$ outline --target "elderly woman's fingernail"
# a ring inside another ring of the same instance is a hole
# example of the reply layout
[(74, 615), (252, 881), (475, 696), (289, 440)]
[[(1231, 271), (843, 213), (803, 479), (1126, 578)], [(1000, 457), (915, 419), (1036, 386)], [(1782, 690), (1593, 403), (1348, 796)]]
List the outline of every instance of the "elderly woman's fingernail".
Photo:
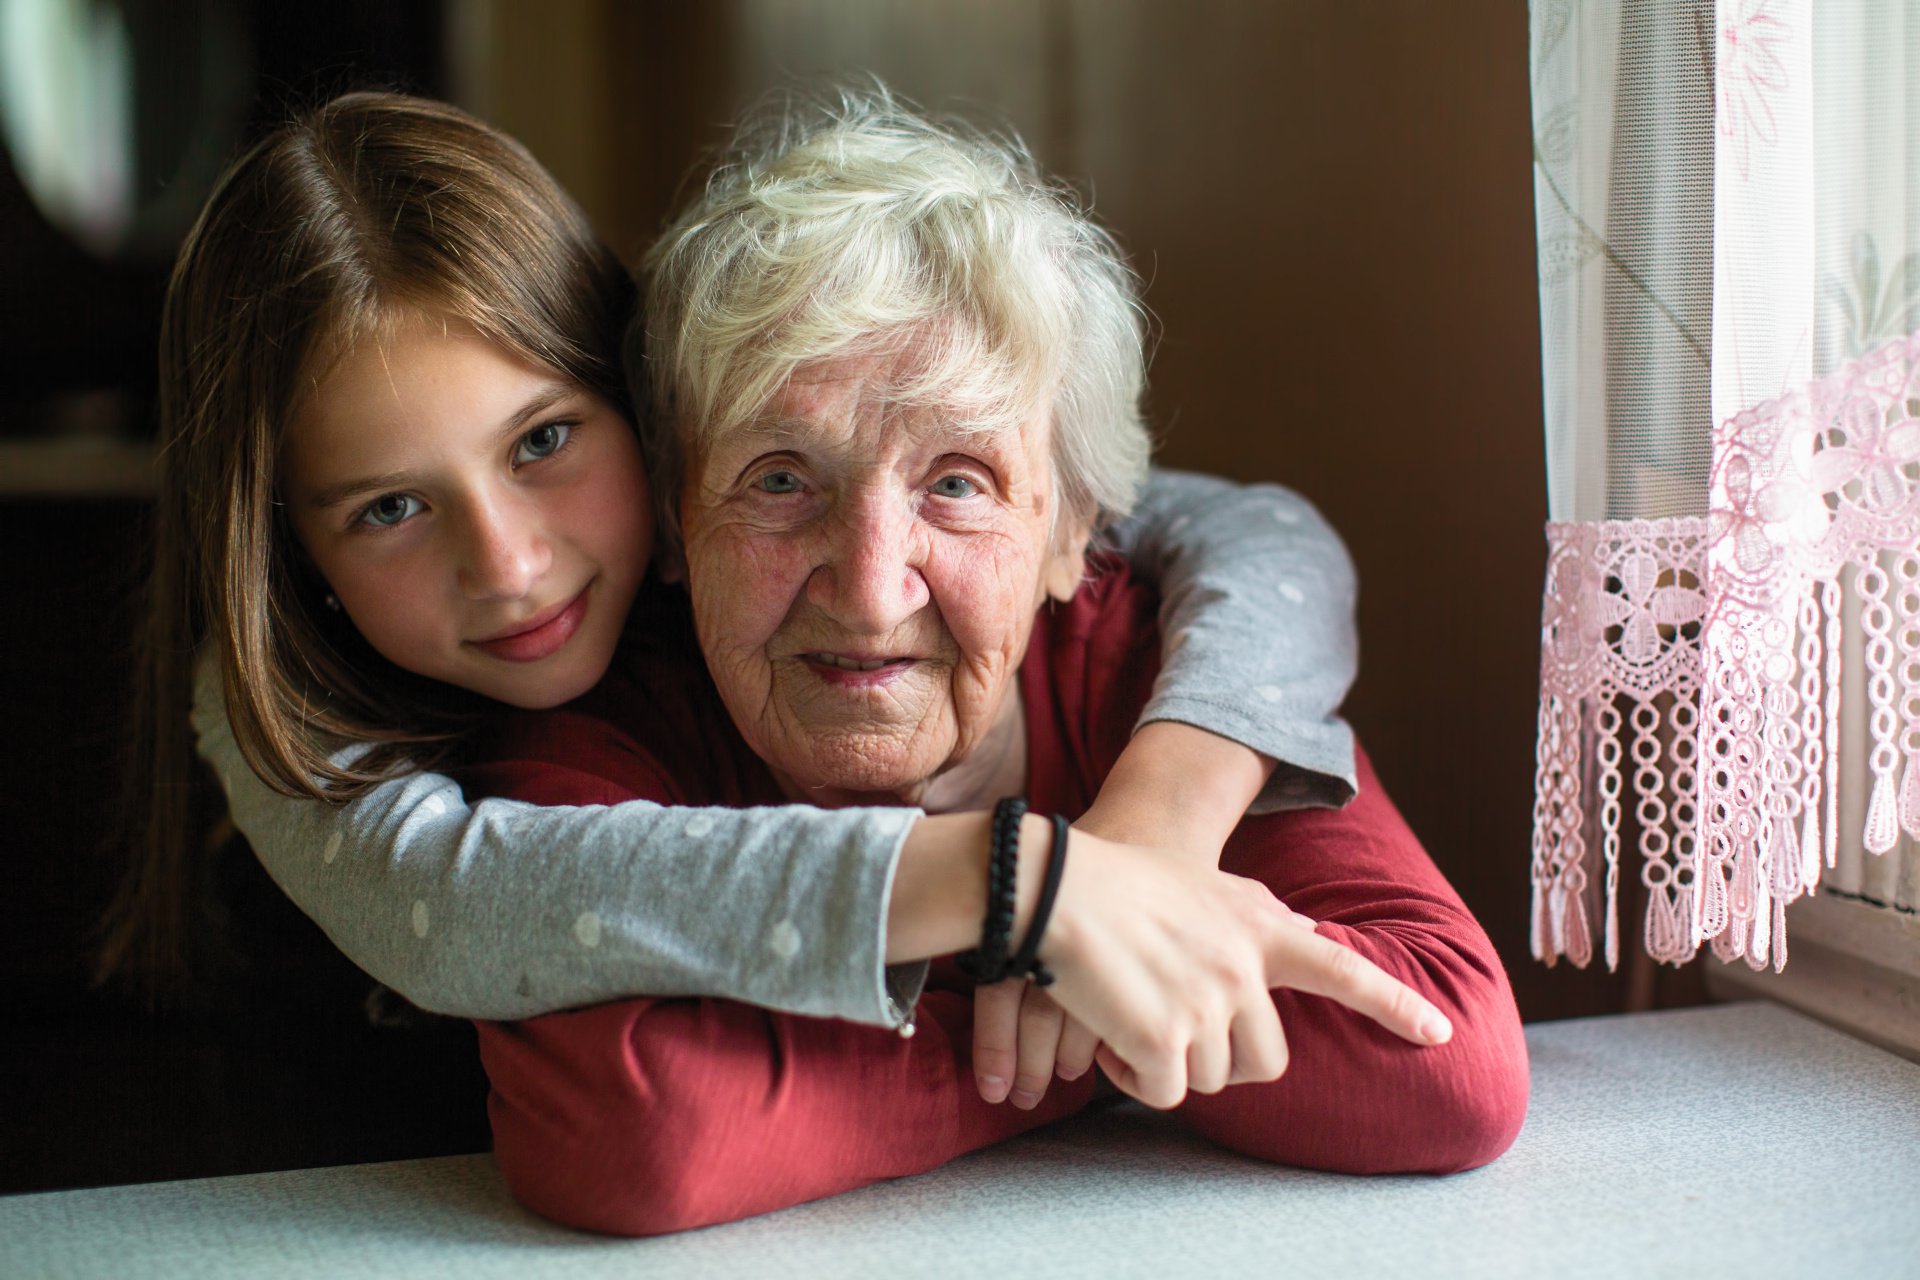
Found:
[(1023, 1089), (1014, 1089), (1010, 1096), (1010, 1100), (1015, 1107), (1024, 1110), (1032, 1110), (1038, 1105), (1043, 1095), (1039, 1093)]
[(992, 1075), (979, 1075), (977, 1081), (983, 1099), (991, 1103), (999, 1103), (1007, 1098), (1009, 1086), (1007, 1079)]
[(1453, 1027), (1449, 1020), (1437, 1011), (1428, 1011), (1420, 1020), (1418, 1030), (1424, 1040), (1430, 1044), (1441, 1044), (1446, 1042), (1452, 1037)]

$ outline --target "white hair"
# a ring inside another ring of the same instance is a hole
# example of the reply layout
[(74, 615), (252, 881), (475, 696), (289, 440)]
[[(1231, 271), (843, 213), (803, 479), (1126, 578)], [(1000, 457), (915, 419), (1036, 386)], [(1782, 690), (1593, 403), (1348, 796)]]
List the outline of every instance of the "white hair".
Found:
[(1056, 507), (1100, 526), (1131, 511), (1146, 474), (1152, 444), (1142, 417), (1145, 323), (1135, 276), (1110, 235), (1093, 221), (1069, 191), (1044, 179), (1020, 140), (916, 115), (877, 84), (818, 104), (787, 102), (742, 126), (699, 199), (679, 216), (649, 254), (645, 328), (629, 334), (629, 371), (638, 382), (643, 359), (655, 414), (643, 433), (671, 537), (687, 456), (722, 432), (751, 424), (801, 366), (826, 359), (910, 353), (909, 373), (888, 390), (903, 401), (949, 408), (967, 429), (996, 432), (1015, 426), (1045, 406), (1051, 412)]

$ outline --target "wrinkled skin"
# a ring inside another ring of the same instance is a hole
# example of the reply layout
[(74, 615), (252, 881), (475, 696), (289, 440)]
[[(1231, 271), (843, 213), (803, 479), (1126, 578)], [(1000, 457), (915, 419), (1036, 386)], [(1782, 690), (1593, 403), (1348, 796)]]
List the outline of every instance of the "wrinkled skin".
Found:
[(971, 432), (940, 409), (900, 404), (888, 394), (904, 357), (833, 360), (803, 367), (756, 423), (721, 435), (696, 456), (683, 500), (686, 570), (702, 649), (717, 685), (742, 734), (795, 798), (826, 805), (888, 800), (944, 810), (976, 807), (1024, 787), (1024, 731), (1014, 679), (1038, 608), (1048, 597), (1069, 598), (1081, 579), (1089, 521), (1055, 510), (1049, 419), (1044, 409), (1009, 431)]

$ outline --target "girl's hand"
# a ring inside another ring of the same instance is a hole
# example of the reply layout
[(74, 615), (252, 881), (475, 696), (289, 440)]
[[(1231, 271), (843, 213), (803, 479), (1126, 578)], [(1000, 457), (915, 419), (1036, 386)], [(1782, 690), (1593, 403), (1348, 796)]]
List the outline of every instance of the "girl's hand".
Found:
[[(1095, 853), (1100, 845), (1087, 837), (1152, 848), (1156, 854), (1200, 868), (1216, 867), (1221, 847), (1272, 767), (1270, 762), (1238, 744), (1182, 723), (1156, 722), (1138, 730), (1115, 766), (1092, 807), (1075, 824), (1074, 856)], [(973, 1065), (981, 1097), (994, 1104), (1009, 1099), (1019, 1108), (1037, 1106), (1051, 1079), (1076, 1080), (1092, 1063), (1099, 1037), (1068, 1016), (1046, 992), (1018, 979), (976, 991)], [(1301, 921), (1275, 900), (1273, 907), (1288, 917)]]
[[(1164, 850), (1204, 867), (1216, 867), (1222, 846), (1271, 771), (1272, 762), (1237, 743), (1184, 723), (1160, 720), (1138, 729), (1122, 752), (1089, 810), (1075, 824), (1075, 830), (1118, 842)], [(993, 1104), (1008, 1099), (1025, 1110), (1038, 1104), (1053, 1076), (1074, 1081), (1092, 1065), (1098, 1037), (1068, 1016), (1046, 992), (1019, 979), (976, 991), (974, 1059), (976, 1082), (983, 1098)]]
[[(1040, 1103), (1053, 1076), (1068, 1081), (1076, 1080), (1093, 1065), (1100, 1040), (1081, 1023), (1069, 1017), (1044, 989), (1021, 979), (1011, 979), (976, 990), (974, 1002), (974, 1063), (976, 1083), (983, 1099), (994, 1104), (1009, 1100), (1016, 1108), (1031, 1109)], [(1311, 932), (1315, 923), (1277, 903), (1292, 923)]]
[(1230, 1084), (1275, 1080), (1288, 1064), (1286, 1044), (1269, 988), (1284, 986), (1332, 998), (1415, 1044), (1438, 1044), (1450, 1037), (1452, 1027), (1434, 1006), (1351, 949), (1316, 935), (1257, 882), (1182, 862), (1161, 851), (1113, 843), (1085, 833), (1078, 837), (1040, 954), (1059, 979), (1048, 994), (1102, 1043), (1096, 1058), (1121, 1090), (1153, 1107), (1172, 1108), (1190, 1091), (1212, 1093)]

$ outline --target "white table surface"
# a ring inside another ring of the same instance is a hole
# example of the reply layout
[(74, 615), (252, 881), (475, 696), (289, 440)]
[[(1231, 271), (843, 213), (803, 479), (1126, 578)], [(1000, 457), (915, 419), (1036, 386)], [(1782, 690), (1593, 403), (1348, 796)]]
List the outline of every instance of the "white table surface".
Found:
[(1495, 1276), (1920, 1277), (1920, 1067), (1776, 1006), (1757, 1003), (1530, 1026), (1534, 1090), (1527, 1124), (1512, 1150), (1488, 1168), (1452, 1177), (1357, 1178), (1273, 1168), (1216, 1149), (1164, 1116), (1129, 1106), (1075, 1119), (921, 1175), (732, 1225), (647, 1241), (610, 1240), (557, 1229), (523, 1212), (507, 1197), (487, 1156), (456, 1157), (0, 1198), (0, 1277), (250, 1276), (489, 1277), (958, 1277), (1251, 1277)]

